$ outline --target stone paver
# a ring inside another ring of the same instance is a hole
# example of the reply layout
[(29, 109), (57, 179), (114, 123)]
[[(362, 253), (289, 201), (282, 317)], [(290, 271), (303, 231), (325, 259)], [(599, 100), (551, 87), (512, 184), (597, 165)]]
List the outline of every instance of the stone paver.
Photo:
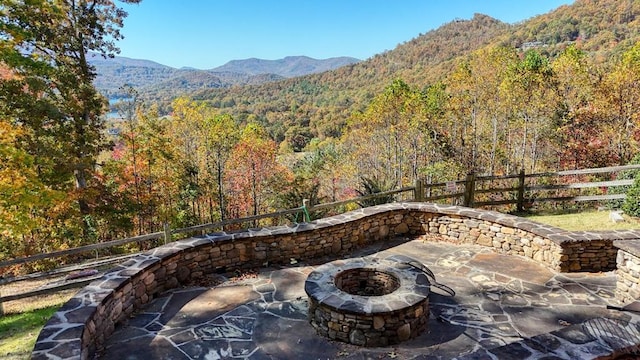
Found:
[[(598, 331), (605, 325), (613, 324), (626, 331), (622, 337), (637, 336), (637, 317), (634, 313), (608, 310), (605, 305), (614, 304), (615, 276), (613, 272), (568, 274), (555, 272), (524, 257), (497, 254), (479, 246), (459, 245), (414, 239), (365, 249), (352, 255), (385, 258), (394, 255), (404, 255), (419, 260), (434, 272), (438, 281), (457, 291), (453, 298), (432, 287), (430, 298), (430, 315), (427, 331), (416, 338), (391, 347), (367, 348), (332, 341), (317, 335), (307, 319), (308, 302), (304, 287), (306, 276), (323, 263), (335, 259), (325, 259), (315, 264), (298, 263), (287, 268), (263, 269), (257, 273), (238, 274), (220, 279), (209, 279), (213, 282), (222, 281), (219, 285), (187, 287), (170, 292), (158, 298), (114, 332), (100, 358), (108, 360), (170, 359), (449, 359), (540, 358), (540, 353), (550, 359), (595, 358), (600, 354), (612, 353), (617, 340), (618, 348), (626, 346), (617, 336), (602, 336)], [(571, 344), (579, 344), (584, 350), (578, 354)]]

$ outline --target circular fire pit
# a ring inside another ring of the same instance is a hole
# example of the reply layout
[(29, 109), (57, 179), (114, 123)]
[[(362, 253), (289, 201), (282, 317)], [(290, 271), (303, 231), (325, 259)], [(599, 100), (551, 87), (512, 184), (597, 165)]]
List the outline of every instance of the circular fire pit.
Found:
[(383, 259), (373, 258), (363, 258), (334, 261), (320, 266), (310, 273), (305, 283), (305, 290), (309, 298), (309, 321), (319, 334), (332, 339), (362, 346), (387, 346), (416, 337), (426, 330), (429, 312), (428, 303), (430, 283), (426, 275), (420, 270), (408, 264), (412, 259), (402, 256), (394, 256)]

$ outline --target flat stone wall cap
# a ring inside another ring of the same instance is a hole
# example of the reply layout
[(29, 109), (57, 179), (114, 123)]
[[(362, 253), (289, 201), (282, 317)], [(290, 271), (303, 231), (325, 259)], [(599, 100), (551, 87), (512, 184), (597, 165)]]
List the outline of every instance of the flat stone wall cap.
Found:
[(270, 234), (270, 230), (263, 227), (259, 227), (261, 228), (251, 228), (244, 230), (247, 231), (252, 237), (257, 236), (261, 236), (268, 235)]
[(62, 324), (58, 323), (58, 326), (53, 325), (48, 323), (42, 330), (39, 335), (40, 338), (44, 340), (47, 339), (49, 340), (52, 339), (63, 330), (69, 326), (66, 323)]
[(113, 267), (114, 270), (120, 268), (130, 269), (135, 266), (136, 266), (138, 262), (135, 258), (135, 257), (126, 260), (120, 264)]
[(59, 342), (41, 341), (40, 341), (36, 343), (34, 347), (34, 351), (40, 351), (47, 350), (51, 349), (59, 344)]
[(287, 227), (277, 227), (272, 229), (271, 230), (269, 234), (269, 235), (273, 236), (278, 235), (290, 234), (291, 232), (291, 228)]
[(324, 227), (339, 225), (349, 222), (349, 218), (341, 216), (335, 216), (333, 217), (324, 219), (320, 219), (315, 221), (311, 223), (305, 223), (308, 227), (304, 229), (306, 230), (315, 229), (321, 229)]
[(67, 343), (63, 343), (60, 345), (49, 351), (49, 353), (54, 355), (61, 359), (80, 359), (81, 349), (79, 345), (80, 344), (79, 340)]
[(178, 253), (183, 250), (174, 246), (163, 246), (156, 248), (149, 251), (149, 252), (152, 256), (157, 257), (161, 259), (168, 257), (174, 256)]
[(109, 276), (104, 276), (100, 279), (93, 282), (95, 286), (97, 286), (103, 289), (115, 290), (120, 288), (130, 281), (130, 277), (117, 276), (113, 276), (113, 273)]
[(635, 256), (640, 257), (640, 239), (638, 240), (618, 240), (613, 242), (613, 245), (617, 248), (627, 252)]
[(72, 310), (77, 308), (83, 305), (83, 300), (80, 298), (76, 297), (72, 297), (72, 298), (63, 304), (57, 311), (57, 313), (60, 313)]
[(172, 248), (171, 246), (172, 244), (181, 245), (183, 244), (188, 245), (191, 247), (194, 247), (210, 245), (212, 242), (211, 238), (207, 235), (205, 235), (205, 236), (192, 239), (186, 239), (182, 241), (173, 243), (166, 244), (165, 246), (161, 246), (160, 248), (166, 247), (168, 248)]
[(78, 325), (80, 326), (67, 327), (61, 331), (52, 338), (55, 340), (71, 340), (76, 339), (81, 337), (84, 329), (84, 325)]
[(217, 241), (226, 241), (234, 239), (233, 235), (225, 232), (216, 232), (214, 233), (207, 234), (207, 238), (213, 243)]
[(640, 239), (640, 230), (635, 230), (629, 229), (631, 230), (616, 230), (605, 232), (608, 233), (610, 237), (615, 237), (616, 240), (631, 240)]
[(115, 268), (113, 272), (114, 272), (121, 276), (125, 276), (130, 277), (135, 275), (140, 272), (139, 271), (138, 269), (126, 268), (123, 269), (119, 268)]
[(576, 241), (572, 237), (570, 233), (562, 232), (564, 233), (550, 233), (546, 235), (541, 236), (546, 237), (550, 240), (557, 244), (561, 244), (567, 242), (572, 242)]
[(514, 224), (514, 227), (520, 229), (534, 233), (540, 228), (540, 224), (529, 221), (519, 221)]
[(129, 265), (129, 269), (130, 268), (138, 269), (140, 271), (159, 263), (160, 259), (149, 255), (145, 253), (138, 256), (132, 259), (135, 263)]
[(64, 316), (69, 324), (85, 324), (86, 320), (90, 318), (96, 311), (96, 306), (84, 306), (86, 307), (81, 307), (77, 309), (72, 310), (64, 314)]
[(317, 228), (316, 224), (312, 223), (299, 223), (293, 228), (293, 232), (298, 232), (315, 230)]
[(392, 312), (394, 307), (396, 307), (399, 305), (395, 305), (390, 303), (383, 302), (385, 303), (376, 303), (372, 304), (371, 308), (371, 312), (374, 313), (385, 313)]
[[(342, 308), (346, 301), (351, 299), (343, 297), (333, 293), (327, 292), (323, 292), (319, 293), (321, 303), (331, 308), (337, 309), (338, 308)], [(305, 287), (305, 291), (307, 289), (306, 285)]]

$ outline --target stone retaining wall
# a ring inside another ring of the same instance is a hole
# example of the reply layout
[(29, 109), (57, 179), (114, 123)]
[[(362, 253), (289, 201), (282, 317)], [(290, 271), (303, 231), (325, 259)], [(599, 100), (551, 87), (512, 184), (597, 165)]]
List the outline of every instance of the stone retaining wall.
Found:
[(619, 249), (617, 257), (616, 282), (617, 280), (615, 298), (623, 303), (631, 302), (640, 299), (640, 240), (637, 241), (617, 241), (613, 244), (620, 248)]
[(114, 268), (103, 277), (84, 288), (56, 312), (40, 333), (32, 355), (32, 359), (88, 359), (99, 351), (118, 323), (140, 309), (160, 293), (209, 274), (227, 272), (235, 269), (258, 268), (268, 264), (286, 264), (293, 260), (313, 259), (326, 255), (339, 257), (368, 244), (401, 235), (435, 235), (434, 238), (454, 243), (476, 244), (490, 247), (500, 252), (528, 257), (540, 262), (557, 271), (608, 271), (616, 267), (616, 250), (612, 240), (640, 239), (640, 232), (574, 233), (500, 213), (467, 208), (423, 203), (394, 203), (359, 210), (294, 226), (257, 229), (233, 233), (218, 233), (182, 240), (153, 249)]

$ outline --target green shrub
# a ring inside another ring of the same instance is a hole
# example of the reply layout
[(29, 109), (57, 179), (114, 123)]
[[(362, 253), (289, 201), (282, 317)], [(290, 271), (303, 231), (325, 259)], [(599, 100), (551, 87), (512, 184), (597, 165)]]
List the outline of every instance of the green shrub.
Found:
[[(395, 186), (394, 184), (381, 181), (376, 178), (368, 178), (363, 176), (361, 179), (361, 189), (356, 189), (357, 194), (362, 197), (363, 197), (392, 190)], [(366, 207), (389, 203), (394, 201), (394, 195), (384, 195), (378, 197), (367, 199), (362, 200), (358, 202), (358, 205), (362, 207)]]
[[(619, 172), (615, 179), (619, 180), (637, 179), (640, 174), (640, 170), (633, 169), (635, 170), (627, 170)], [(609, 187), (607, 194), (619, 194), (626, 193), (629, 198), (629, 191), (634, 185), (630, 186), (626, 186)], [(624, 204), (626, 200), (619, 199), (607, 201), (606, 206), (610, 209), (623, 209)], [(640, 164), (640, 154), (637, 154), (627, 165), (635, 165)]]
[(622, 205), (622, 209), (627, 215), (636, 217), (640, 217), (640, 176), (635, 176), (634, 182), (626, 192), (626, 198)]

